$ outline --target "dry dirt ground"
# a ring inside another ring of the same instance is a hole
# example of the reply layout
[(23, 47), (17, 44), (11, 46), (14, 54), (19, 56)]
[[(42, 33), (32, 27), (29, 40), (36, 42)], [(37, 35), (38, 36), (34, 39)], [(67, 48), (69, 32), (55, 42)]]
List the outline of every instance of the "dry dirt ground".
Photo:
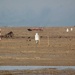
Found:
[(7, 71), (0, 71), (0, 75), (75, 75), (75, 70), (71, 69), (60, 70), (54, 69), (42, 69), (38, 70), (21, 70), (9, 71), (5, 70)]
[[(1, 27), (1, 34), (4, 35), (9, 32), (12, 31), (14, 33), (14, 37), (12, 38), (2, 38), (2, 40), (0, 42), (0, 66), (5, 65), (12, 65), (17, 66), (15, 65), (21, 66), (19, 65), (23, 65), (27, 66), (25, 65), (31, 66), (29, 65), (36, 66), (34, 65), (49, 66), (47, 65), (52, 66), (50, 65), (55, 66), (75, 66), (75, 27), (73, 27), (73, 31), (69, 31), (67, 34), (66, 29), (67, 27), (48, 27), (43, 27), (43, 31), (28, 31), (27, 29), (31, 27)], [(40, 42), (36, 45), (34, 38), (34, 36), (36, 32), (38, 32), (40, 36)], [(72, 27), (68, 27), (69, 28), (69, 29)]]

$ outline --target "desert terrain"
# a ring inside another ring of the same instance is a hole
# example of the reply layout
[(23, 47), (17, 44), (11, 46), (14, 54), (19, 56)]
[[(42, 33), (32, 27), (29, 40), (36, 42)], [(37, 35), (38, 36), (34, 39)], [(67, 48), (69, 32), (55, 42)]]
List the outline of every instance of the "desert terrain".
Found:
[(45, 69), (35, 70), (12, 70), (14, 71), (8, 70), (10, 71), (6, 70), (5, 71), (3, 70), (0, 71), (0, 75), (75, 75), (75, 70), (73, 69), (69, 69), (61, 70), (50, 68), (49, 69)]
[[(28, 66), (26, 65), (31, 66), (40, 65), (43, 66), (75, 66), (75, 27), (73, 27), (73, 31), (66, 32), (67, 27), (43, 27), (43, 31), (36, 30), (34, 31), (28, 31), (27, 29), (32, 27), (0, 27), (1, 29), (1, 35), (3, 35), (3, 36), (9, 32), (11, 31), (15, 34), (14, 35), (12, 38), (10, 37), (7, 38), (3, 37), (2, 38), (0, 41), (0, 66), (6, 65), (4, 66), (11, 65), (18, 66), (23, 65)], [(40, 35), (40, 40), (38, 44), (36, 44), (35, 39), (34, 37), (36, 32)], [(68, 27), (69, 29), (72, 27)]]

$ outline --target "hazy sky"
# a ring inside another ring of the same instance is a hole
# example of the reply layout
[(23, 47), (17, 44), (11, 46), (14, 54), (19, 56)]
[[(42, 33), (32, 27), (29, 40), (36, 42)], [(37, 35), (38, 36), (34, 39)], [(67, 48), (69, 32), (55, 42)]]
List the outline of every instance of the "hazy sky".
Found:
[(74, 26), (75, 24), (75, 0), (0, 0), (0, 26), (67, 26), (71, 25)]

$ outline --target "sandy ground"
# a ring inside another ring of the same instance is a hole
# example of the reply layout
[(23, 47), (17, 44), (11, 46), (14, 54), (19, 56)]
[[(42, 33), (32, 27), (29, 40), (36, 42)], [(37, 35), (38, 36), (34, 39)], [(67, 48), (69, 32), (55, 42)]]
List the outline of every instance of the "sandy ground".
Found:
[[(2, 35), (4, 35), (10, 31), (13, 31), (14, 35), (14, 37), (12, 38), (2, 38), (2, 40), (0, 42), (0, 63), (1, 67), (3, 65), (26, 65), (31, 66), (29, 65), (35, 66), (33, 65), (49, 66), (47, 65), (52, 66), (50, 65), (55, 66), (75, 66), (75, 27), (73, 27), (73, 31), (71, 31), (67, 33), (66, 30), (67, 27), (45, 27), (44, 26), (43, 31), (29, 31), (26, 29), (31, 27), (3, 27), (1, 28), (2, 32), (1, 30)], [(40, 36), (40, 40), (39, 44), (36, 45), (34, 38), (34, 36), (36, 32), (38, 32)], [(31, 41), (28, 40), (28, 37), (30, 37)], [(68, 27), (69, 29), (71, 28), (69, 27)]]
[(71, 69), (69, 69), (61, 70), (53, 69), (49, 68), (51, 69), (46, 69), (34, 70), (20, 70), (10, 71), (4, 70), (6, 71), (0, 71), (0, 75), (75, 75), (75, 70)]

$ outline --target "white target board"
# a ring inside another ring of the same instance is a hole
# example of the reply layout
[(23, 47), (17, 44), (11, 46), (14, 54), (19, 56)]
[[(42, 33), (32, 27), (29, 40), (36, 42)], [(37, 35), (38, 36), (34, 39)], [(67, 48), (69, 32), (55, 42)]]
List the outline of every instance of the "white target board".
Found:
[(67, 27), (66, 32), (69, 32), (69, 29)]
[(71, 31), (73, 31), (73, 28), (71, 28)]
[(37, 32), (35, 35), (35, 40), (37, 44), (39, 40), (39, 34)]

